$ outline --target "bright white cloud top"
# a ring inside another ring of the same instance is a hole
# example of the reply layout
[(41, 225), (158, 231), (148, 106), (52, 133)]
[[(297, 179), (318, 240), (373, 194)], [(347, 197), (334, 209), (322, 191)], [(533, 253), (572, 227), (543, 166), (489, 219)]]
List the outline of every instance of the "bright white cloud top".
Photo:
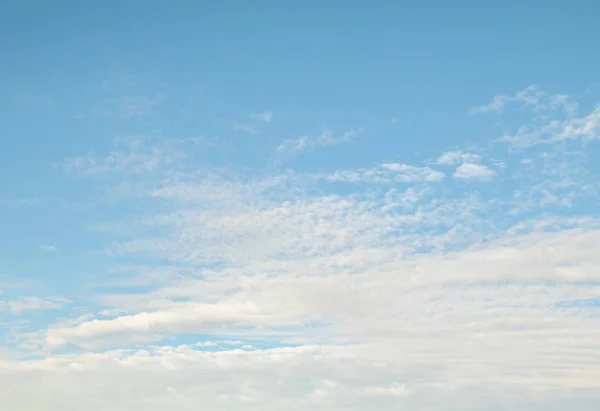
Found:
[[(219, 85), (205, 91), (182, 64), (168, 67), (157, 55), (151, 58), (171, 83), (122, 67), (109, 71), (84, 69), (102, 79), (70, 79), (73, 88), (50, 92), (20, 86), (5, 99), (13, 114), (2, 117), (16, 138), (6, 170), (22, 170), (21, 153), (30, 141), (38, 141), (44, 153), (31, 153), (21, 184), (7, 182), (2, 203), (4, 266), (0, 266), (0, 409), (57, 411), (71, 408), (97, 410), (592, 410), (600, 403), (600, 95), (594, 87), (572, 94), (558, 88), (518, 84), (508, 91), (505, 85), (486, 94), (469, 91), (464, 97), (448, 97), (443, 105), (452, 115), (442, 116), (435, 102), (420, 105), (409, 99), (400, 114), (384, 111), (382, 103), (319, 102), (301, 93), (308, 85), (285, 81), (301, 103), (281, 97), (279, 82), (254, 101), (244, 85), (219, 95)], [(323, 100), (339, 86), (361, 83), (325, 73)], [(37, 118), (50, 135), (58, 135), (54, 144), (42, 141), (41, 130), (28, 127)], [(205, 72), (214, 79), (231, 79), (232, 74)], [(214, 60), (224, 71), (234, 60)], [(181, 78), (166, 69), (182, 67)]]

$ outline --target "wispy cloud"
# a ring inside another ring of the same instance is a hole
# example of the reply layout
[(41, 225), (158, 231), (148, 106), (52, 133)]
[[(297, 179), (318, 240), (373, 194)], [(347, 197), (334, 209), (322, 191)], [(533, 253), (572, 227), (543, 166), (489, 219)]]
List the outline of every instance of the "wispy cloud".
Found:
[(52, 245), (40, 245), (40, 248), (45, 251), (55, 252), (58, 251), (57, 247)]
[(69, 300), (62, 298), (50, 298), (28, 297), (22, 297), (22, 298), (11, 300), (0, 301), (0, 311), (7, 311), (15, 315), (19, 315), (27, 311), (52, 310), (60, 309), (71, 302)]
[(268, 123), (272, 121), (273, 117), (273, 113), (270, 111), (265, 111), (261, 113), (253, 113), (249, 116), (257, 121), (262, 122)]
[(357, 183), (361, 182), (380, 183), (403, 183), (426, 182), (432, 182), (441, 181), (444, 177), (443, 173), (432, 169), (428, 167), (417, 167), (409, 165), (396, 163), (386, 163), (373, 168), (361, 169), (354, 171), (340, 171), (327, 175), (326, 180), (334, 182), (340, 182)]
[(3, 205), (11, 207), (28, 207), (37, 205), (41, 202), (39, 198), (19, 198), (5, 197), (0, 199), (0, 205)]
[(596, 106), (588, 115), (580, 117), (571, 117), (565, 120), (549, 120), (541, 124), (537, 123), (533, 123), (519, 127), (514, 134), (508, 133), (498, 140), (507, 143), (516, 148), (526, 148), (541, 144), (554, 144), (578, 140), (585, 144), (600, 139), (600, 106)]
[(470, 113), (475, 114), (494, 112), (500, 114), (508, 105), (513, 103), (523, 107), (531, 108), (536, 115), (544, 114), (542, 113), (560, 110), (568, 115), (574, 115), (578, 108), (578, 104), (566, 95), (552, 95), (544, 91), (537, 85), (531, 85), (513, 95), (499, 95), (494, 97), (491, 102), (486, 105), (472, 108)]
[(474, 113), (501, 112), (507, 104), (514, 102), (526, 106), (535, 106), (539, 104), (543, 98), (544, 94), (537, 85), (531, 85), (513, 95), (497, 95), (486, 105), (473, 108), (470, 112)]
[(68, 158), (64, 161), (63, 165), (64, 171), (77, 171), (85, 174), (130, 173), (141, 174), (154, 172), (166, 166), (173, 164), (174, 160), (181, 154), (178, 150), (167, 144), (149, 144), (142, 138), (135, 137), (122, 142), (118, 148), (107, 155), (96, 155), (90, 154), (86, 156), (76, 156)]
[(291, 152), (300, 151), (309, 148), (320, 147), (324, 147), (343, 142), (349, 141), (357, 137), (358, 133), (354, 130), (350, 130), (343, 133), (342, 136), (336, 137), (330, 129), (324, 129), (320, 135), (314, 136), (304, 136), (294, 139), (287, 139), (275, 149), (278, 152)]
[(165, 102), (166, 98), (164, 95), (157, 95), (152, 97), (142, 96), (133, 96), (121, 97), (116, 101), (117, 109), (119, 116), (123, 118), (128, 119), (150, 115), (154, 110)]
[(232, 122), (232, 127), (234, 130), (241, 131), (248, 134), (253, 135), (258, 134), (258, 129), (256, 126), (249, 124), (237, 122)]
[(267, 111), (260, 113), (252, 113), (248, 116), (254, 121), (250, 122), (244, 122), (232, 121), (231, 125), (234, 130), (241, 131), (248, 134), (253, 135), (260, 134), (265, 125), (271, 122), (273, 118), (273, 113), (269, 111)]

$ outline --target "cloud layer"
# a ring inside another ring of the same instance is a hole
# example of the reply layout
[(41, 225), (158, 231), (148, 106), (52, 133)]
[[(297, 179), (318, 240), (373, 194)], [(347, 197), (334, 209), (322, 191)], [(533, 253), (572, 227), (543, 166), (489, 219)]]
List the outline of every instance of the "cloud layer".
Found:
[[(478, 151), (458, 148), (412, 163), (386, 161), (355, 168), (295, 170), (284, 169), (234, 170), (201, 166), (191, 160), (183, 142), (133, 139), (104, 154), (83, 154), (64, 161), (64, 170), (95, 182), (126, 210), (116, 221), (100, 221), (114, 236), (102, 252), (120, 269), (118, 277), (102, 277), (91, 301), (56, 299), (14, 299), (0, 306), (15, 316), (26, 310), (57, 309), (62, 315), (23, 332), (13, 317), (14, 341), (0, 356), (0, 402), (11, 409), (63, 409), (75, 404), (88, 410), (187, 409), (291, 410), (389, 410), (568, 409), (594, 410), (600, 400), (600, 271), (600, 223), (597, 212), (585, 206), (597, 201), (597, 172), (588, 163), (587, 147), (598, 139), (598, 108), (581, 115), (572, 99), (530, 87), (512, 96), (500, 96), (473, 112), (503, 114), (514, 104), (530, 112), (529, 118)], [(352, 131), (339, 136), (326, 129), (320, 136), (291, 138), (270, 147), (272, 153), (295, 152), (361, 138)], [(251, 115), (259, 123), (270, 123), (272, 112)]]

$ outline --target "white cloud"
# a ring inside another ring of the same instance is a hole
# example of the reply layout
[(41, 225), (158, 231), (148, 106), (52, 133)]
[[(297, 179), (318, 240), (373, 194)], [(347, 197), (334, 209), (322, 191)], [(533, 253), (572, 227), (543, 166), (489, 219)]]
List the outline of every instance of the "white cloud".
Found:
[(259, 132), (257, 128), (253, 125), (242, 123), (236, 122), (232, 122), (232, 128), (235, 130), (244, 132), (251, 135), (257, 134)]
[(475, 163), (481, 161), (481, 156), (476, 154), (470, 153), (466, 153), (459, 150), (444, 152), (435, 162), (435, 164), (442, 165), (452, 165), (462, 163)]
[[(225, 404), (244, 410), (260, 404), (289, 401), (290, 409), (311, 407), (319, 409), (397, 409), (398, 402), (415, 409), (434, 396), (436, 408), (464, 406), (464, 399), (485, 393), (486, 402), (511, 396), (520, 406), (527, 403), (527, 393), (539, 390), (553, 393), (538, 409), (551, 409), (562, 396), (580, 392), (597, 399), (600, 364), (596, 341), (600, 336), (596, 308), (556, 307), (556, 303), (600, 298), (600, 288), (588, 285), (598, 281), (600, 233), (597, 223), (582, 225), (593, 228), (518, 235), (507, 234), (493, 243), (443, 255), (369, 257), (369, 246), (354, 248), (333, 258), (310, 257), (307, 261), (262, 262), (265, 271), (249, 276), (240, 272), (197, 282), (197, 291), (215, 280), (236, 286), (236, 293), (208, 294), (218, 300), (199, 310), (193, 303), (176, 311), (169, 309), (118, 317), (107, 322), (89, 320), (49, 331), (47, 335), (96, 351), (79, 354), (52, 354), (43, 359), (22, 362), (0, 361), (0, 376), (3, 380), (3, 404), (19, 404), (19, 398), (5, 396), (31, 388), (28, 384), (38, 384), (38, 390), (67, 392), (85, 406), (90, 398), (99, 398), (87, 408), (105, 405), (97, 390), (100, 385), (116, 392), (109, 398), (115, 409), (137, 406), (142, 397), (147, 407), (179, 407), (202, 400), (206, 409), (219, 409)], [(212, 321), (213, 329), (247, 338), (253, 336), (272, 345), (292, 335), (309, 339), (302, 346), (267, 349), (213, 350), (217, 347), (251, 345), (243, 340), (113, 351), (97, 351), (98, 346), (144, 341), (158, 333), (205, 332)], [(277, 332), (272, 325), (291, 320), (299, 325), (321, 317), (324, 327), (290, 328), (286, 335)], [(231, 303), (226, 310), (224, 304), (236, 300), (252, 302), (252, 311)], [(48, 396), (49, 405), (60, 406), (63, 396)], [(168, 287), (194, 294), (187, 283)], [(359, 268), (354, 274), (342, 274), (343, 266)], [(473, 399), (473, 411), (481, 403)], [(326, 338), (327, 346), (316, 343)], [(548, 363), (560, 365), (548, 370)], [(334, 343), (346, 340), (354, 344)]]
[(86, 174), (109, 174), (126, 173), (141, 174), (152, 173), (168, 167), (173, 167), (175, 160), (179, 158), (183, 153), (167, 141), (161, 144), (152, 144), (148, 142), (143, 138), (133, 137), (121, 141), (111, 153), (105, 156), (96, 155), (78, 156), (70, 157), (64, 161), (63, 165), (64, 171), (77, 171)]
[(268, 123), (272, 121), (273, 117), (273, 113), (270, 111), (264, 111), (266, 112), (258, 113), (253, 113), (249, 116), (257, 121), (262, 122)]
[(403, 183), (426, 182), (435, 182), (443, 180), (445, 174), (427, 167), (417, 167), (409, 165), (396, 163), (384, 163), (379, 166), (368, 169), (361, 169), (354, 171), (338, 171), (326, 176), (327, 181), (338, 182), (359, 183), (363, 182), (380, 183)]
[(7, 311), (13, 314), (18, 315), (26, 311), (51, 310), (61, 308), (70, 302), (69, 300), (62, 298), (21, 297), (19, 299), (0, 301), (0, 311)]
[(465, 180), (473, 180), (488, 181), (496, 175), (496, 172), (483, 165), (469, 163), (465, 163), (458, 166), (453, 175), (454, 179)]
[(157, 151), (148, 154), (132, 153), (125, 156), (121, 153), (117, 152), (113, 153), (107, 157), (100, 160), (100, 161), (92, 157), (74, 157), (67, 159), (64, 166), (67, 171), (76, 170), (80, 170), (85, 173), (94, 174), (98, 174), (116, 172), (128, 172), (132, 171), (136, 173), (143, 173), (155, 171), (159, 164), (163, 159), (161, 154)]
[(133, 96), (121, 97), (116, 102), (118, 113), (122, 118), (131, 119), (129, 118), (145, 116), (150, 114), (159, 106), (164, 103), (166, 99), (164, 95), (157, 95), (153, 97), (139, 96)]
[(40, 247), (41, 249), (46, 251), (55, 252), (57, 251), (57, 247), (52, 245), (40, 245)]
[[(599, 311), (600, 303), (600, 222), (593, 216), (541, 214), (542, 205), (569, 198), (573, 208), (595, 176), (576, 169), (580, 160), (557, 153), (527, 154), (525, 165), (517, 157), (492, 160), (498, 168), (506, 161), (506, 187), (491, 196), (473, 190), (454, 191), (443, 183), (444, 174), (432, 168), (393, 163), (331, 173), (238, 174), (231, 172), (188, 170), (161, 161), (162, 175), (144, 174), (151, 183), (144, 186), (147, 213), (122, 216), (118, 223), (125, 236), (115, 240), (109, 251), (131, 262), (118, 273), (120, 284), (139, 285), (140, 275), (148, 275), (144, 287), (92, 297), (99, 310), (82, 316), (78, 313), (20, 337), (32, 345), (41, 344), (37, 357), (24, 360), (13, 354), (0, 354), (0, 402), (12, 409), (63, 409), (74, 403), (90, 410), (161, 409), (224, 409), (257, 410), (276, 404), (285, 410), (347, 410), (448, 409), (475, 410), (489, 404), (490, 410), (510, 409), (555, 410), (570, 409), (595, 410), (600, 399)], [(496, 172), (479, 163), (480, 156), (458, 150), (443, 153), (436, 163), (458, 165), (453, 177), (468, 180), (490, 180)], [(327, 134), (289, 143), (285, 151), (322, 146), (353, 138), (352, 132), (339, 138)], [(137, 181), (137, 161), (110, 162), (111, 168)], [(594, 123), (571, 120), (571, 134), (593, 135)], [(530, 221), (516, 218), (507, 211), (518, 205), (537, 217)], [(532, 92), (519, 97), (526, 106), (545, 103)], [(353, 183), (333, 192), (323, 180)], [(174, 343), (182, 334), (187, 341), (197, 334), (202, 342)]]
[(260, 113), (252, 113), (248, 116), (255, 121), (250, 123), (232, 121), (231, 125), (234, 130), (241, 131), (248, 134), (253, 135), (259, 134), (261, 131), (261, 123), (270, 123), (273, 118), (273, 113), (269, 111), (267, 111)]
[(519, 127), (516, 133), (506, 135), (499, 140), (518, 148), (526, 148), (541, 144), (551, 144), (562, 143), (572, 141), (578, 141), (584, 144), (596, 140), (600, 139), (600, 106), (596, 106), (588, 115), (581, 117), (572, 117), (565, 120), (550, 120), (542, 124), (533, 123)]
[(403, 385), (399, 385), (401, 386), (383, 387), (378, 386), (372, 387), (366, 387), (363, 391), (365, 395), (374, 396), (383, 396), (402, 397), (406, 397), (411, 394), (409, 390)]
[(531, 109), (534, 115), (534, 119), (546, 119), (551, 114), (561, 113), (568, 117), (574, 116), (578, 109), (578, 104), (568, 96), (563, 94), (553, 95), (541, 90), (540, 86), (531, 85), (511, 96), (507, 95), (499, 95), (494, 97), (491, 102), (486, 105), (472, 108), (470, 113), (477, 114), (492, 112), (501, 113), (506, 107), (512, 103), (517, 104), (521, 109), (526, 108)]
[(341, 137), (335, 137), (330, 129), (325, 129), (319, 136), (304, 136), (294, 139), (287, 139), (275, 149), (278, 152), (289, 152), (300, 151), (308, 148), (319, 147), (323, 147), (346, 141), (353, 139), (357, 136), (357, 132), (353, 130), (345, 131)]
[(538, 106), (545, 95), (537, 85), (531, 85), (518, 92), (514, 96), (500, 95), (494, 97), (491, 102), (483, 106), (473, 108), (471, 113), (484, 113), (493, 111), (497, 112), (501, 112), (506, 105), (512, 102), (519, 103), (524, 106)]
[[(536, 391), (528, 391), (526, 383), (537, 374), (528, 369), (529, 361), (514, 369), (511, 375), (484, 374), (501, 360), (493, 357), (459, 367), (453, 364), (453, 359), (412, 359), (403, 363), (396, 360), (402, 356), (391, 350), (357, 359), (357, 351), (337, 346), (316, 346), (250, 351), (241, 350), (213, 352), (198, 351), (186, 346), (174, 346), (130, 351), (118, 350), (99, 353), (53, 356), (27, 364), (5, 362), (0, 376), (2, 404), (16, 411), (35, 409), (54, 411), (68, 408), (74, 403), (89, 411), (142, 409), (150, 411), (194, 409), (199, 404), (207, 411), (226, 409), (255, 410), (277, 404), (291, 411), (311, 409), (334, 410), (397, 410), (399, 406), (410, 409), (459, 409), (474, 411), (484, 403), (509, 405), (514, 408), (560, 411), (576, 404), (578, 410), (595, 411), (598, 397), (596, 386), (581, 384), (582, 376), (595, 377), (595, 360), (590, 366), (570, 374), (562, 383), (551, 385), (552, 376), (569, 364), (563, 360), (544, 372), (548, 383)], [(470, 385), (463, 379), (470, 369), (480, 378), (477, 385)], [(380, 359), (391, 352), (395, 360), (384, 362)], [(497, 411), (503, 409), (492, 405), (490, 410)], [(31, 396), (33, 389), (38, 394)]]
[(17, 198), (5, 197), (0, 199), (0, 205), (5, 205), (11, 207), (28, 207), (37, 205), (41, 202), (39, 198)]

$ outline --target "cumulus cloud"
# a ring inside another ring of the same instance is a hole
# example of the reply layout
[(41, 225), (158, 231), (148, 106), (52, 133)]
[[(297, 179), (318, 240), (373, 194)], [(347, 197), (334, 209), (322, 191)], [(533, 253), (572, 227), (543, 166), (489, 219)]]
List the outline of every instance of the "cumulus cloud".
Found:
[(460, 165), (455, 171), (453, 175), (454, 178), (460, 180), (473, 180), (488, 181), (496, 175), (496, 172), (483, 165), (479, 164), (466, 163)]

